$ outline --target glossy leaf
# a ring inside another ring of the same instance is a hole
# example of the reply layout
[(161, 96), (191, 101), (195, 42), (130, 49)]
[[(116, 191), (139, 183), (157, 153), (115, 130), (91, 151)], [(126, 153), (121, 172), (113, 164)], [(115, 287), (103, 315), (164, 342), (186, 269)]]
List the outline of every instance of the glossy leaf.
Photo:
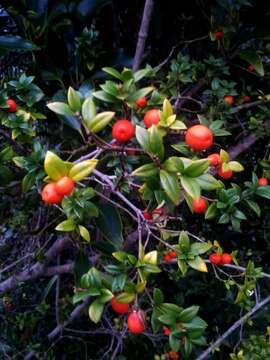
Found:
[(73, 111), (71, 109), (66, 103), (60, 102), (52, 102), (48, 104), (47, 105), (47, 106), (49, 109), (57, 114), (62, 115), (73, 115)]
[(104, 306), (104, 304), (102, 303), (97, 299), (93, 301), (89, 308), (89, 316), (91, 320), (95, 323), (98, 323), (100, 320), (103, 312)]
[(93, 118), (86, 123), (87, 128), (93, 132), (93, 133), (97, 133), (105, 128), (112, 120), (115, 114), (116, 113), (112, 112), (108, 111), (109, 112), (103, 112), (98, 114)]
[(65, 231), (69, 232), (75, 230), (75, 224), (73, 220), (72, 219), (68, 219), (64, 221), (57, 225), (55, 229), (58, 231)]
[(79, 228), (79, 232), (81, 236), (85, 241), (90, 242), (90, 234), (88, 230), (88, 229), (81, 225), (79, 225), (78, 228)]
[(194, 260), (190, 260), (188, 261), (188, 265), (194, 269), (202, 272), (208, 272), (207, 266), (206, 265), (202, 258), (198, 256), (196, 256)]
[(71, 87), (69, 87), (68, 92), (68, 104), (70, 108), (73, 112), (79, 112), (81, 109), (81, 97), (79, 92), (75, 90)]
[(177, 176), (164, 170), (160, 170), (160, 179), (162, 187), (169, 198), (174, 204), (178, 204), (180, 201), (180, 187), (179, 185)]
[(96, 107), (94, 103), (94, 102), (91, 97), (89, 97), (85, 99), (82, 105), (82, 113), (83, 121), (88, 128), (88, 124), (91, 120), (91, 119), (95, 117), (96, 113)]
[(51, 179), (56, 181), (67, 175), (69, 171), (69, 169), (66, 163), (60, 158), (52, 152), (51, 151), (47, 151), (45, 158), (44, 165), (45, 171), (47, 174)]
[(68, 175), (76, 182), (83, 180), (86, 177), (91, 174), (92, 170), (93, 171), (97, 164), (98, 160), (94, 159), (90, 159), (92, 160), (86, 160), (76, 164), (74, 164), (70, 170)]
[(181, 179), (181, 184), (184, 190), (194, 199), (198, 199), (200, 196), (200, 188), (196, 180), (196, 179), (191, 178), (186, 176), (181, 176), (180, 181)]

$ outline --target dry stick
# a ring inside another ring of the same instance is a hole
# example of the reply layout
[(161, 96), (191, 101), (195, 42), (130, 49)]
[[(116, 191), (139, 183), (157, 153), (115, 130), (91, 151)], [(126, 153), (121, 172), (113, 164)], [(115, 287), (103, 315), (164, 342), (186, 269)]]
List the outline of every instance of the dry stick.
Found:
[(32, 266), (28, 269), (23, 271), (17, 275), (13, 275), (4, 281), (0, 283), (0, 294), (13, 289), (20, 283), (28, 280), (37, 278), (45, 273), (46, 265), (49, 261), (53, 259), (65, 248), (69, 241), (69, 238), (59, 238), (51, 247), (45, 254), (45, 259), (43, 263), (38, 262)]
[(240, 326), (249, 318), (253, 315), (259, 310), (261, 309), (269, 303), (270, 303), (270, 294), (269, 296), (264, 299), (264, 300), (260, 302), (255, 306), (248, 312), (237, 321), (221, 336), (206, 350), (200, 355), (196, 359), (196, 360), (200, 360), (207, 359), (214, 349), (216, 348), (230, 335)]
[(154, 0), (146, 0), (145, 3), (144, 9), (143, 16), (139, 32), (138, 38), (135, 55), (134, 58), (133, 67), (133, 71), (137, 71), (139, 69), (142, 59), (145, 46), (146, 39), (148, 35), (150, 21), (151, 19), (154, 6)]
[(58, 325), (55, 329), (51, 331), (48, 335), (49, 340), (52, 340), (63, 332), (64, 328), (69, 324), (73, 322), (76, 318), (80, 316), (84, 309), (90, 302), (91, 297), (89, 296), (87, 296), (80, 305), (77, 306), (71, 313), (68, 319), (61, 324)]

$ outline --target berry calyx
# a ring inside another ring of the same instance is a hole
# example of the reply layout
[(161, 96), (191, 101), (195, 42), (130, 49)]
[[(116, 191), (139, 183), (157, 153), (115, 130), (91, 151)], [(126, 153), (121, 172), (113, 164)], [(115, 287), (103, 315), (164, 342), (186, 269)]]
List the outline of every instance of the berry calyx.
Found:
[(153, 125), (157, 125), (159, 123), (160, 119), (160, 114), (159, 110), (155, 109), (153, 109), (148, 111), (147, 111), (144, 117), (144, 123), (147, 128), (149, 128)]
[(211, 166), (220, 166), (222, 164), (222, 160), (219, 154), (218, 153), (214, 153), (212, 154), (211, 154), (207, 157)]
[(225, 96), (223, 97), (225, 98), (223, 98), (226, 103), (230, 106), (233, 105), (234, 101), (234, 100), (233, 96), (229, 95)]
[(169, 328), (165, 326), (162, 327), (164, 335), (169, 336), (171, 334), (172, 330)]
[(147, 211), (148, 210), (144, 210), (143, 213), (143, 217), (147, 220), (152, 220), (152, 214)]
[(128, 328), (130, 333), (137, 334), (144, 332), (145, 328), (145, 315), (143, 311), (141, 310), (133, 310), (132, 313), (129, 314), (127, 321)]
[(124, 119), (120, 119), (122, 120), (118, 120), (113, 126), (112, 131), (112, 137), (121, 143), (129, 141), (135, 134), (135, 128), (132, 123), (128, 120)]
[(205, 199), (201, 198), (193, 200), (192, 206), (193, 204), (193, 212), (196, 213), (205, 213), (205, 212), (207, 208), (207, 201)]
[(121, 303), (117, 301), (116, 297), (113, 297), (110, 303), (112, 307), (112, 308), (116, 313), (120, 314), (124, 314), (128, 312), (130, 307), (128, 303)]
[(147, 99), (145, 97), (141, 97), (136, 100), (136, 105), (140, 108), (144, 108), (147, 104)]
[(232, 261), (232, 257), (231, 255), (227, 253), (223, 253), (221, 256), (221, 264), (225, 265), (226, 264), (230, 264)]
[(212, 253), (211, 255), (210, 253), (209, 259), (211, 263), (217, 265), (221, 264), (221, 255), (220, 255), (216, 253)]
[(16, 112), (17, 106), (16, 102), (12, 99), (8, 99), (7, 101), (6, 99), (6, 103), (8, 106), (7, 112), (11, 113)]
[(223, 30), (218, 30), (220, 31), (215, 31), (214, 34), (216, 40), (222, 40), (224, 38), (224, 34), (225, 35)]
[(250, 101), (250, 97), (246, 95), (247, 96), (243, 96), (243, 103), (248, 103)]
[(43, 188), (41, 196), (43, 201), (48, 204), (56, 204), (60, 203), (63, 197), (63, 196), (59, 194), (56, 190), (56, 183), (54, 182), (52, 182), (48, 184)]
[(68, 176), (64, 176), (64, 177), (58, 180), (55, 185), (56, 190), (58, 194), (63, 196), (71, 194), (73, 190), (75, 185), (73, 180), (69, 177)]
[(218, 173), (219, 177), (220, 177), (224, 179), (228, 179), (232, 177), (233, 175), (233, 171), (229, 169), (230, 170), (224, 171), (223, 172), (222, 168), (221, 166), (218, 170)]
[(267, 186), (268, 184), (268, 180), (264, 177), (260, 177), (262, 178), (259, 178), (258, 182), (258, 186)]
[(213, 143), (213, 134), (211, 130), (205, 126), (203, 125), (195, 125), (191, 127), (186, 131), (185, 140), (186, 144), (194, 150), (197, 151), (205, 150), (210, 147)]
[(253, 72), (254, 70), (254, 66), (251, 64), (249, 64), (247, 68), (247, 69), (249, 72)]

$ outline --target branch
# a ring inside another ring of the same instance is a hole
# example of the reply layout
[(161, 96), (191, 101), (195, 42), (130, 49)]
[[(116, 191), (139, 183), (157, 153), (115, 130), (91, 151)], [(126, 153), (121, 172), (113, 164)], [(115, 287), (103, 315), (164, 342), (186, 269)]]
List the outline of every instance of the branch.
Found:
[(139, 32), (138, 38), (135, 55), (134, 58), (133, 67), (133, 71), (137, 71), (139, 68), (141, 63), (144, 50), (145, 46), (146, 39), (148, 35), (150, 21), (151, 19), (154, 6), (154, 0), (146, 0), (145, 3), (144, 9), (143, 16)]
[(48, 338), (49, 340), (53, 340), (56, 337), (63, 332), (64, 328), (71, 323), (78, 317), (80, 316), (84, 309), (90, 302), (91, 297), (89, 296), (85, 298), (82, 303), (75, 308), (71, 313), (68, 319), (61, 324), (60, 324), (53, 330), (48, 334)]
[(225, 333), (221, 336), (207, 349), (200, 355), (198, 356), (196, 360), (200, 360), (207, 359), (214, 349), (221, 345), (228, 336), (230, 335), (239, 327), (250, 317), (256, 313), (258, 311), (267, 305), (270, 301), (270, 295), (267, 297), (262, 301), (257, 304), (248, 312), (231, 326)]
[(11, 290), (15, 288), (19, 283), (34, 279), (45, 274), (46, 274), (46, 264), (56, 257), (67, 245), (70, 239), (67, 238), (59, 238), (51, 247), (45, 254), (45, 259), (43, 263), (38, 262), (29, 268), (16, 275), (13, 275), (4, 281), (0, 283), (0, 294)]

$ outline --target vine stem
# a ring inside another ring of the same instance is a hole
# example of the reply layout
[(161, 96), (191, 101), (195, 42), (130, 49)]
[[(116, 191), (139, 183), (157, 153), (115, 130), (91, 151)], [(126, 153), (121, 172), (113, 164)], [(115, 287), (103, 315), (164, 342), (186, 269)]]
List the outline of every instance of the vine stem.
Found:
[(145, 46), (146, 39), (148, 35), (149, 27), (151, 19), (154, 6), (154, 0), (146, 0), (144, 8), (143, 15), (140, 28), (138, 38), (135, 55), (134, 58), (133, 67), (133, 71), (137, 71), (139, 69), (142, 59)]
[(269, 303), (270, 303), (270, 294), (269, 296), (265, 298), (265, 299), (258, 303), (248, 312), (232, 325), (227, 331), (223, 333), (223, 335), (218, 338), (213, 344), (196, 358), (196, 360), (202, 360), (207, 359), (214, 349), (221, 345), (227, 337), (233, 333), (238, 327), (242, 326), (244, 322), (258, 311), (264, 307)]

